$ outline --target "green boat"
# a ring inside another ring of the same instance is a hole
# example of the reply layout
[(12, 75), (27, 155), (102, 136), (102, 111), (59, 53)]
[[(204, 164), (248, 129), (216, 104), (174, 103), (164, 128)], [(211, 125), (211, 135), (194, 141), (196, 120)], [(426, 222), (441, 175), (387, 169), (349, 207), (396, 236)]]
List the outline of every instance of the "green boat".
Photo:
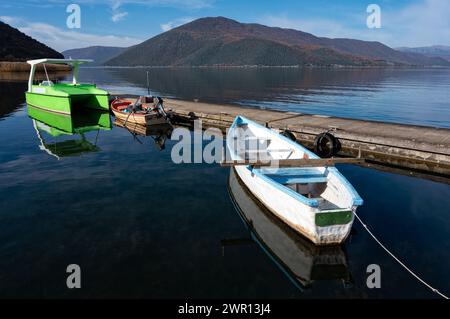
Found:
[[(75, 109), (84, 108), (88, 108), (102, 110), (109, 110), (109, 93), (104, 90), (98, 89), (95, 84), (84, 84), (78, 83), (78, 73), (79, 65), (90, 62), (93, 60), (66, 59), (47, 59), (30, 60), (26, 62), (31, 65), (31, 68), (28, 85), (28, 90), (26, 93), (26, 100), (27, 104), (33, 107), (59, 114), (70, 115)], [(67, 64), (71, 66), (73, 75), (72, 83), (54, 83), (49, 79), (45, 64)], [(39, 64), (43, 65), (46, 76), (46, 80), (38, 84), (34, 84), (34, 79), (36, 68)]]
[[(59, 159), (63, 157), (76, 156), (86, 153), (96, 152), (100, 149), (96, 146), (99, 130), (111, 130), (112, 126), (111, 124), (109, 112), (97, 110), (90, 110), (86, 109), (81, 111), (74, 112), (71, 116), (47, 111), (28, 105), (27, 110), (28, 114), (33, 121), (33, 125), (40, 143), (39, 148), (50, 155)], [(97, 136), (94, 143), (89, 142), (85, 137), (85, 133), (97, 130)], [(46, 141), (42, 132), (44, 132), (53, 137), (56, 137), (56, 141), (50, 142)], [(80, 135), (79, 139), (64, 138), (73, 135)]]

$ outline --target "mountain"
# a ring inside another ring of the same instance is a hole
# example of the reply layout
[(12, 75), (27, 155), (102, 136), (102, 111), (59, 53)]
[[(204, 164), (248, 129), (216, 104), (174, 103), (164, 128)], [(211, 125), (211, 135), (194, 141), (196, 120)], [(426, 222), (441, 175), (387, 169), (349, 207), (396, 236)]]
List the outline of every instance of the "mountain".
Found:
[(450, 62), (450, 46), (436, 45), (435, 46), (421, 47), (416, 47), (412, 48), (408, 47), (401, 47), (396, 49), (400, 51), (402, 52), (415, 53), (416, 53), (424, 55), (430, 57), (439, 57), (444, 59)]
[(428, 57), (415, 53), (406, 53), (395, 50), (381, 43), (349, 39), (334, 39), (319, 37), (297, 30), (266, 26), (258, 24), (246, 24), (222, 17), (202, 18), (165, 32), (128, 49), (105, 63), (106, 65), (123, 66), (196, 66), (227, 65), (237, 66), (250, 65), (284, 66), (301, 65), (348, 65), (353, 66), (382, 65), (450, 65), (448, 61), (434, 57)]
[(118, 55), (127, 49), (122, 47), (97, 46), (90, 46), (90, 47), (74, 49), (67, 50), (62, 52), (65, 58), (82, 59), (92, 59), (95, 61), (91, 65), (101, 65), (105, 62)]
[(52, 58), (63, 58), (62, 54), (39, 42), (7, 24), (0, 21), (0, 61), (25, 61), (30, 59), (45, 58), (47, 57)]

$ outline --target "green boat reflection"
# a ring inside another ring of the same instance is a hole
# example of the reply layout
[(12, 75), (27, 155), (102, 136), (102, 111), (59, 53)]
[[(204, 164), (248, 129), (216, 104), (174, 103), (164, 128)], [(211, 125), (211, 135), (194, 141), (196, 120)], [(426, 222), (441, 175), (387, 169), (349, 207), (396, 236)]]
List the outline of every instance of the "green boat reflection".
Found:
[(316, 246), (312, 243), (295, 232), (272, 214), (251, 194), (232, 168), (229, 175), (228, 188), (231, 200), (241, 218), (251, 233), (248, 238), (222, 240), (222, 246), (257, 243), (269, 257), (291, 281), (295, 286), (301, 290), (312, 287), (313, 283), (317, 281), (341, 281), (344, 288), (353, 287), (353, 280), (348, 265), (347, 256), (342, 246)]
[[(41, 150), (58, 159), (65, 157), (76, 156), (86, 153), (96, 152), (100, 149), (97, 145), (98, 133), (101, 130), (111, 130), (112, 127), (109, 112), (100, 111), (96, 110), (84, 109), (70, 115), (59, 114), (47, 111), (28, 105), (27, 110), (28, 114), (33, 121), (33, 125), (40, 143), (39, 147)], [(85, 134), (92, 131), (98, 131), (94, 143), (87, 140)], [(43, 133), (44, 132), (53, 137), (57, 137), (57, 141), (47, 142)], [(65, 136), (72, 136), (79, 135), (79, 139), (69, 139), (63, 137)]]

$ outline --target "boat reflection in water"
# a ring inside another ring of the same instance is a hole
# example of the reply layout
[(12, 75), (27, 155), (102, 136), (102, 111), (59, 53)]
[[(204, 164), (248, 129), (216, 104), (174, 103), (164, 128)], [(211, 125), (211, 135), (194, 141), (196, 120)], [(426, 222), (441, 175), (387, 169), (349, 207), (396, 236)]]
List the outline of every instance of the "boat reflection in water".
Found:
[(142, 145), (142, 141), (137, 136), (150, 137), (153, 139), (158, 150), (165, 150), (165, 143), (167, 139), (170, 139), (173, 130), (173, 126), (167, 123), (155, 125), (140, 125), (136, 123), (127, 122), (117, 119), (114, 121), (114, 125), (120, 127), (127, 129), (137, 142), (138, 142)]
[(317, 246), (292, 230), (263, 206), (249, 191), (240, 179), (233, 168), (230, 169), (228, 189), (232, 201), (241, 218), (249, 229), (252, 239), (261, 246), (268, 255), (300, 290), (312, 286), (313, 282), (319, 280), (342, 280), (344, 287), (352, 287), (352, 279), (348, 267), (347, 257), (341, 246)]
[[(97, 143), (99, 130), (112, 130), (109, 112), (97, 110), (85, 109), (80, 110), (70, 115), (46, 111), (40, 108), (27, 105), (27, 110), (28, 114), (32, 120), (38, 138), (40, 142), (39, 148), (58, 159), (63, 157), (76, 156), (86, 153), (95, 152), (99, 150)], [(95, 140), (92, 144), (85, 138), (85, 132), (98, 131)], [(47, 142), (42, 133), (42, 131), (53, 137), (57, 137), (57, 141)], [(66, 138), (66, 136), (80, 135), (80, 138), (76, 139)]]

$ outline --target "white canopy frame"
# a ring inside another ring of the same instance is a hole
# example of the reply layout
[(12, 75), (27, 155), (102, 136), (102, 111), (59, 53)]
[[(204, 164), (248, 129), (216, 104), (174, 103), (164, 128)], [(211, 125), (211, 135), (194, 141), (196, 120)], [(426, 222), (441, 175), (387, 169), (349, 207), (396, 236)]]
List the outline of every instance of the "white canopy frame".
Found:
[(59, 59), (43, 58), (45, 59), (28, 60), (27, 63), (31, 65), (31, 69), (28, 84), (28, 92), (32, 92), (32, 88), (36, 67), (37, 65), (42, 64), (67, 64), (73, 66), (73, 77), (72, 82), (75, 86), (78, 82), (78, 69), (80, 64), (88, 63), (93, 62), (93, 60), (87, 59)]

